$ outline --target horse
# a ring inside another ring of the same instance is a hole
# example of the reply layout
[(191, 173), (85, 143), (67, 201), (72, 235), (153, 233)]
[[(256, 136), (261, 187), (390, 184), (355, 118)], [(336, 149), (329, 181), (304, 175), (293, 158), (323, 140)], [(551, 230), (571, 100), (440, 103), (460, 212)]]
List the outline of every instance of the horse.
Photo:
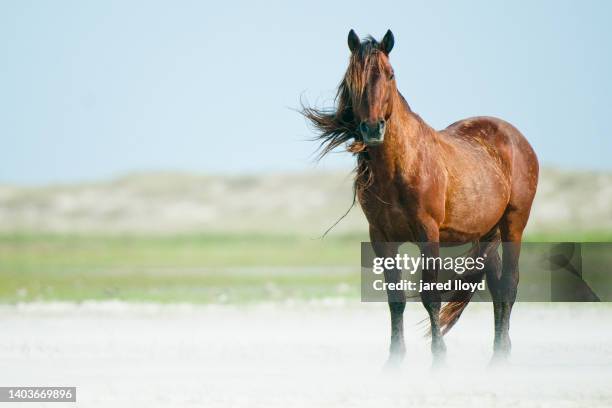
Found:
[[(344, 144), (357, 158), (354, 186), (354, 201), (358, 201), (368, 221), (370, 239), (377, 257), (393, 257), (402, 243), (415, 243), (425, 257), (439, 257), (440, 245), (470, 244), (473, 252), (485, 257), (484, 268), (470, 276), (473, 281), (482, 281), (484, 275), (492, 299), (494, 315), (494, 334), (492, 362), (503, 362), (508, 359), (511, 349), (509, 330), (511, 312), (516, 298), (519, 275), (518, 263), (523, 232), (528, 220), (538, 181), (539, 166), (537, 156), (525, 137), (510, 123), (495, 117), (472, 117), (458, 121), (437, 132), (413, 111), (398, 89), (389, 56), (395, 42), (393, 33), (389, 29), (380, 42), (369, 36), (362, 41), (353, 29), (348, 33), (349, 65), (338, 88), (333, 109), (319, 109), (302, 105), (302, 113), (318, 132), (320, 158)], [(441, 293), (435, 290), (421, 292), (420, 297), (429, 317), (433, 364), (444, 361), (446, 349), (443, 337), (458, 320), (471, 298), (472, 292), (460, 291), (452, 294), (442, 308)], [(403, 316), (406, 302), (406, 293), (387, 291), (391, 325), (391, 334), (388, 364), (396, 364), (404, 359), (405, 351)], [(438, 268), (435, 262), (421, 270), (423, 283), (437, 282)], [(402, 273), (395, 268), (383, 272), (386, 282), (399, 282)], [(501, 243), (503, 252), (501, 259), (498, 250)]]

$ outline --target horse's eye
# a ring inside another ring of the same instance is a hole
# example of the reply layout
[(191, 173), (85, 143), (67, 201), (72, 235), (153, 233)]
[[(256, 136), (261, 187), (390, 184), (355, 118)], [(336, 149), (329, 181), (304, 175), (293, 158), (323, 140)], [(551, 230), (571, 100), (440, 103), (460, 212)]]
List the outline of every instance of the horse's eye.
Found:
[(394, 73), (392, 72), (389, 76), (389, 80), (393, 80), (394, 78)]

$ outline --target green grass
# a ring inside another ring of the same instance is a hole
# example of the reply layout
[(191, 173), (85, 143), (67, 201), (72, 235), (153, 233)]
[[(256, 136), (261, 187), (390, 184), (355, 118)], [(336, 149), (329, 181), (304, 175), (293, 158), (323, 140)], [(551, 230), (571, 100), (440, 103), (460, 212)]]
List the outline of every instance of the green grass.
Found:
[(350, 294), (357, 296), (359, 280), (360, 241), (365, 237), (356, 236), (339, 236), (323, 240), (289, 236), (203, 235), (167, 236), (153, 237), (7, 234), (0, 236), (0, 302), (64, 300), (79, 301), (90, 299), (117, 299), (133, 301), (243, 302), (253, 300), (324, 297)]
[[(360, 242), (368, 237), (359, 235), (330, 236), (323, 240), (295, 236), (263, 235), (218, 235), (142, 236), (111, 236), (20, 234), (0, 234), (0, 303), (11, 303), (25, 301), (48, 301), (59, 300), (74, 301), (116, 299), (132, 301), (179, 302), (209, 303), (214, 302), (244, 302), (293, 298), (306, 299), (341, 296), (359, 299)], [(597, 233), (532, 235), (527, 237), (527, 241), (612, 241), (612, 232)]]
[(84, 267), (118, 267), (129, 266), (182, 268), (186, 267), (253, 266), (306, 266), (349, 265), (359, 257), (359, 242), (367, 238), (356, 235), (351, 235), (322, 239), (311, 239), (306, 237), (265, 235), (191, 235), (169, 236), (112, 236), (11, 234), (0, 236), (0, 262), (13, 268), (24, 269), (43, 266), (47, 268)]

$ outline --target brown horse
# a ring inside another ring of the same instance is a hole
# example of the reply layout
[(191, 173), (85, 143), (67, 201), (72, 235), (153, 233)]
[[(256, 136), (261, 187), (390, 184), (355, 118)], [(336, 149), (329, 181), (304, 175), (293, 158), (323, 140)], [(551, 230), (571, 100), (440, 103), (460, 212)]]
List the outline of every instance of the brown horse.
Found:
[[(461, 120), (440, 131), (434, 130), (412, 111), (398, 90), (389, 57), (394, 44), (394, 36), (389, 29), (380, 43), (370, 36), (362, 42), (352, 29), (347, 38), (351, 53), (349, 66), (338, 90), (335, 108), (330, 110), (304, 109), (303, 113), (320, 132), (322, 155), (350, 141), (349, 150), (358, 156), (355, 186), (356, 195), (369, 223), (369, 232), (377, 256), (393, 256), (399, 245), (376, 245), (376, 243), (416, 242), (426, 257), (438, 257), (441, 243), (471, 243), (478, 253), (487, 255), (484, 269), (470, 278), (481, 281), (485, 274), (494, 305), (495, 334), (493, 360), (504, 360), (510, 353), (509, 319), (516, 296), (518, 281), (518, 262), (523, 231), (527, 223), (538, 180), (538, 161), (533, 149), (523, 135), (511, 124), (493, 117), (477, 117)], [(456, 292), (441, 310), (441, 293), (435, 291), (421, 292), (421, 299), (428, 313), (431, 326), (431, 347), (435, 363), (443, 359), (446, 349), (442, 336), (453, 326), (470, 300), (470, 292)], [(403, 314), (405, 307), (405, 293), (388, 293), (391, 324), (390, 362), (400, 361), (405, 353), (403, 330)], [(435, 265), (422, 271), (423, 282), (436, 282), (438, 273)], [(385, 271), (385, 279), (393, 283), (402, 277), (398, 270)], [(497, 250), (500, 240), (504, 242), (501, 261)]]

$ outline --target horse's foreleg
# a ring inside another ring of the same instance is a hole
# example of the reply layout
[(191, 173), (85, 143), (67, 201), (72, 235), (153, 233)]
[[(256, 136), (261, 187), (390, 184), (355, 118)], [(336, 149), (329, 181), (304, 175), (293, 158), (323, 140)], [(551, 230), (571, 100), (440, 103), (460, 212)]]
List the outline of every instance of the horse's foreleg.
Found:
[[(388, 302), (391, 320), (391, 337), (389, 363), (393, 364), (402, 361), (405, 354), (403, 315), (406, 304), (405, 292), (402, 290), (387, 290)], [(385, 271), (385, 281), (391, 283), (398, 283), (401, 279), (401, 272), (394, 268), (393, 270)]]
[[(405, 354), (403, 315), (406, 303), (406, 298), (404, 290), (387, 290), (387, 295), (391, 321), (391, 332), (390, 353), (388, 363), (389, 366), (393, 366), (402, 361)], [(399, 246), (396, 244), (384, 242), (385, 238), (382, 234), (378, 233), (375, 229), (370, 228), (370, 236), (374, 250), (377, 257), (394, 257), (397, 253)], [(401, 279), (401, 272), (397, 269), (392, 269), (384, 271), (385, 282), (390, 283), (398, 283)]]

